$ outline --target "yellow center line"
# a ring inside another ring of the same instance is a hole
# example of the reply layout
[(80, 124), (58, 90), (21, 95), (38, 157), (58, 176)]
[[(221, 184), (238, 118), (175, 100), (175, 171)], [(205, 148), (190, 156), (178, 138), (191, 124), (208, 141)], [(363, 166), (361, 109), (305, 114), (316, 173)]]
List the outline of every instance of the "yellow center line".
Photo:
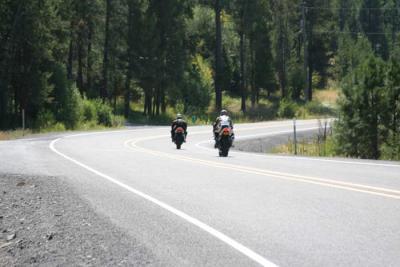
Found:
[(200, 159), (172, 154), (148, 149), (138, 146), (138, 142), (160, 138), (169, 135), (161, 135), (163, 136), (158, 136), (136, 139), (132, 139), (125, 142), (125, 146), (130, 149), (132, 149), (161, 157), (195, 163), (212, 167), (227, 169), (247, 173), (271, 177), (280, 179), (306, 183), (328, 187), (364, 193), (374, 195), (395, 199), (400, 199), (400, 191), (398, 190), (384, 188), (340, 181), (336, 180), (313, 177), (280, 172), (244, 166), (216, 162)]

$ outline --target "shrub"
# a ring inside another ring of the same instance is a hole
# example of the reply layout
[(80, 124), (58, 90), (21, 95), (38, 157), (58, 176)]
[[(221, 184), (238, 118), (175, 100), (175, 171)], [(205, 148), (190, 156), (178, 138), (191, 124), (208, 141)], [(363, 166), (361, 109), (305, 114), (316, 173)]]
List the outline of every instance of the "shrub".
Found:
[(61, 132), (66, 130), (66, 128), (64, 124), (60, 122), (58, 122), (56, 123), (49, 128), (47, 129), (50, 131)]
[(47, 128), (49, 128), (55, 124), (55, 119), (54, 115), (51, 111), (47, 110), (40, 110), (35, 121), (35, 128), (39, 130)]
[(69, 129), (74, 129), (78, 127), (83, 118), (83, 103), (82, 98), (78, 90), (75, 85), (68, 89), (68, 91), (67, 91), (65, 99), (64, 98), (62, 102), (60, 116), (61, 114), (61, 119), (64, 123), (68, 130)]
[(123, 116), (117, 115), (113, 115), (112, 118), (112, 126), (115, 127), (121, 127), (125, 125), (125, 117)]
[(97, 113), (97, 120), (98, 124), (101, 124), (105, 126), (110, 127), (112, 126), (112, 119), (113, 115), (112, 113), (112, 109), (108, 104), (104, 103), (100, 100), (96, 100), (94, 103), (96, 107)]
[(334, 111), (330, 108), (320, 103), (315, 101), (311, 101), (311, 102), (306, 103), (305, 107), (309, 114), (316, 115), (334, 115)]
[(192, 59), (192, 65), (190, 69), (184, 73), (182, 86), (183, 86), (182, 90), (180, 94), (184, 107), (184, 113), (191, 112), (199, 113), (203, 113), (208, 107), (211, 99), (212, 85), (212, 73), (211, 68), (206, 60), (204, 60), (199, 54)]
[(92, 121), (96, 121), (96, 123), (98, 118), (97, 114), (96, 105), (93, 100), (84, 99), (83, 104), (83, 117), (84, 121), (88, 122)]
[(292, 118), (294, 117), (296, 113), (295, 113), (297, 108), (295, 103), (292, 102), (287, 100), (283, 100), (281, 101), (280, 102), (278, 112), (278, 116), (282, 118)]

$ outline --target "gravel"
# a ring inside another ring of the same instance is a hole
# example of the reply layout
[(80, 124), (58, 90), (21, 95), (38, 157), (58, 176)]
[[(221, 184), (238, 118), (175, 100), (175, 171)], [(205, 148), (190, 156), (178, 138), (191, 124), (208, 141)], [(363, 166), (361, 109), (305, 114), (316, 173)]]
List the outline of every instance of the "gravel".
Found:
[[(258, 138), (251, 139), (237, 140), (235, 141), (235, 145), (233, 149), (241, 151), (257, 153), (271, 153), (275, 147), (288, 143), (289, 139), (293, 140), (293, 134), (292, 133), (288, 134), (284, 134), (271, 136), (267, 136)], [(317, 130), (311, 130), (309, 131), (298, 131), (297, 136), (298, 140), (310, 139), (316, 135)]]
[(136, 242), (134, 238), (112, 224), (109, 218), (97, 214), (86, 201), (82, 199), (61, 179), (56, 177), (28, 176), (0, 173), (0, 266), (24, 266), (28, 265), (39, 266), (133, 266), (158, 265), (153, 256), (150, 249)]

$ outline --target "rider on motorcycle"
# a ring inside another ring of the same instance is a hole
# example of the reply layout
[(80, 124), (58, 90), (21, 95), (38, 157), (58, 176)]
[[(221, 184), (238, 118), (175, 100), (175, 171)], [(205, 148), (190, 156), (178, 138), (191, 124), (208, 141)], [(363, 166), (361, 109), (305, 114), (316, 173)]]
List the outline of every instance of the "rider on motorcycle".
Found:
[[(228, 115), (228, 112), (225, 110), (221, 110), (220, 115), (220, 116), (216, 118), (215, 122), (213, 124), (213, 128), (215, 144), (214, 147), (217, 148), (218, 146), (218, 142), (220, 133), (222, 129), (226, 127), (230, 127), (231, 130), (233, 130), (233, 123), (231, 119)], [(234, 135), (232, 131), (232, 140), (234, 137)]]
[(172, 122), (171, 129), (171, 138), (173, 143), (175, 140), (175, 131), (178, 127), (182, 127), (184, 130), (185, 139), (186, 139), (187, 133), (187, 124), (183, 118), (183, 116), (182, 115), (178, 113), (175, 120)]

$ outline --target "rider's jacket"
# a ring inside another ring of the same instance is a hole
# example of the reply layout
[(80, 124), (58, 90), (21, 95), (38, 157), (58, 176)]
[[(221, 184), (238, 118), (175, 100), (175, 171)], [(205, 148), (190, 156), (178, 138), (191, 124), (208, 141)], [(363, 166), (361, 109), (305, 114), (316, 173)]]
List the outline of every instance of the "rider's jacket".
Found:
[(173, 121), (171, 127), (171, 132), (173, 132), (177, 129), (175, 128), (182, 127), (184, 130), (186, 134), (187, 132), (187, 123), (182, 119), (177, 119)]
[(217, 132), (222, 128), (225, 127), (231, 127), (229, 128), (233, 129), (233, 123), (229, 116), (225, 115), (224, 115), (217, 117), (216, 120), (213, 125), (214, 131)]

